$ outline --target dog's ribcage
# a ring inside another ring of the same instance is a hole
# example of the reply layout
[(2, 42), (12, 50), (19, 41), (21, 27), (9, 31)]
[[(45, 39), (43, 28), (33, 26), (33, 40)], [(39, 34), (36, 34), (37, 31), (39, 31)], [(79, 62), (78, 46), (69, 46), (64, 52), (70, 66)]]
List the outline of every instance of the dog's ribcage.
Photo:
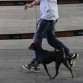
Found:
[(42, 51), (38, 52), (37, 51), (39, 59), (44, 63), (48, 64), (54, 61), (56, 61), (56, 59), (59, 59), (57, 58), (62, 59), (62, 54), (59, 52), (53, 51), (41, 50)]

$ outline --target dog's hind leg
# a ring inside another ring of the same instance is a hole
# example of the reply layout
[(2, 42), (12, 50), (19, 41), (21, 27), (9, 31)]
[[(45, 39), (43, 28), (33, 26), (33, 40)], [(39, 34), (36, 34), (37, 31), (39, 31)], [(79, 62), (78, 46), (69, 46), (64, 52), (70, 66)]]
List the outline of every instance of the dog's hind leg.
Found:
[(74, 76), (72, 71), (71, 66), (70, 68), (67, 62), (67, 60), (64, 60), (63, 64), (68, 68), (71, 73), (72, 77), (72, 80)]
[(50, 79), (52, 79), (52, 78), (48, 71), (46, 64), (43, 64), (44, 68), (46, 71)]
[(58, 74), (59, 67), (61, 63), (62, 62), (57, 61), (59, 62), (56, 62), (55, 69), (56, 69), (56, 73), (54, 77), (51, 78), (54, 79)]

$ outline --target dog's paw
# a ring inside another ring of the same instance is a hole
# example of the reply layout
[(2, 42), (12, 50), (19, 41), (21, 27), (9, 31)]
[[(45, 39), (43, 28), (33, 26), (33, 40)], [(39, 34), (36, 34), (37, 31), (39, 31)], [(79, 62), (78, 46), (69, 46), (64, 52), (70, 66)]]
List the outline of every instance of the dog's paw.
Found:
[(72, 80), (74, 77), (74, 75), (72, 75)]
[(54, 79), (55, 79), (55, 75), (54, 77), (51, 78)]
[(52, 80), (52, 78), (53, 77), (49, 76), (49, 79)]
[(54, 79), (56, 78), (58, 74), (56, 74), (56, 75), (51, 78)]

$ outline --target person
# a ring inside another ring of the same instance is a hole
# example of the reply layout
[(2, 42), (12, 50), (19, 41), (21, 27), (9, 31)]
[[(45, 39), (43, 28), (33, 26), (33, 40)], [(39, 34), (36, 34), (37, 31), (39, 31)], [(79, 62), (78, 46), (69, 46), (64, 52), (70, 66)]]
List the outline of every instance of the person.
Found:
[[(58, 20), (59, 16), (58, 11), (58, 7), (57, 0), (35, 0), (29, 4), (27, 3), (24, 8), (25, 8), (26, 11), (27, 9), (32, 7), (35, 6), (35, 5), (40, 3), (40, 19), (37, 26), (37, 30), (35, 34), (34, 33), (33, 42), (36, 43), (37, 41), (41, 48), (42, 46), (42, 40), (44, 37), (45, 35), (46, 37), (49, 45), (50, 45), (56, 49), (63, 48), (64, 48), (65, 52), (65, 53), (69, 58), (68, 62), (70, 66), (73, 66), (75, 63), (76, 57), (77, 59), (78, 54), (74, 52), (64, 44), (60, 41), (57, 39), (56, 40), (55, 29), (56, 27), (55, 26)], [(31, 63), (23, 65), (23, 67), (29, 70), (38, 71), (40, 70), (39, 65), (32, 66), (30, 69), (29, 66), (34, 65), (36, 63), (38, 63), (38, 59), (37, 54), (38, 53), (34, 52), (34, 56), (32, 61), (31, 62)]]

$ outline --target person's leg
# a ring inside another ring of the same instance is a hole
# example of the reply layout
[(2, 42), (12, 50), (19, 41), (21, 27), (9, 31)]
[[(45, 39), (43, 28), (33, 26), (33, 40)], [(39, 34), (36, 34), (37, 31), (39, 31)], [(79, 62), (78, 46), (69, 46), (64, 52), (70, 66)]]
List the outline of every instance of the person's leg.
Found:
[[(40, 19), (40, 21), (38, 22), (37, 30), (36, 33), (34, 35), (33, 39), (34, 40), (33, 43), (38, 43), (38, 45), (40, 45), (40, 47), (42, 47), (42, 40), (44, 36), (49, 25), (49, 21), (47, 21), (43, 19)], [(23, 66), (26, 67), (28, 69), (29, 68), (29, 69), (32, 69), (33, 68), (33, 70), (35, 70), (35, 68), (36, 68), (36, 71), (39, 70), (39, 68), (37, 69), (37, 67), (34, 68), (33, 66), (34, 66), (34, 64), (36, 64), (38, 62), (38, 57), (39, 55), (37, 55), (37, 53), (35, 51), (34, 54), (33, 54), (34, 56), (33, 56), (33, 59), (30, 64), (26, 65)], [(32, 66), (31, 68), (29, 67)], [(32, 66), (33, 65), (33, 66)]]
[[(39, 21), (36, 33), (34, 35), (33, 39), (33, 43), (38, 43), (38, 46), (39, 44), (41, 48), (42, 46), (42, 40), (46, 33), (46, 31), (49, 25), (49, 21), (48, 21), (44, 19), (40, 19), (40, 21)], [(36, 54), (38, 53), (34, 52), (34, 57), (32, 57), (36, 60), (37, 60), (39, 55)]]
[[(74, 60), (77, 56), (77, 54), (75, 53), (73, 53), (73, 51), (67, 47), (67, 46), (57, 39), (56, 38), (55, 31), (55, 27), (56, 21), (51, 21), (50, 25), (46, 33), (47, 39), (49, 44), (56, 49), (59, 48), (64, 48), (65, 52), (65, 54), (69, 57), (69, 61), (70, 65), (73, 65), (73, 62), (71, 60), (73, 56)], [(71, 64), (71, 62), (72, 62), (72, 63)]]

